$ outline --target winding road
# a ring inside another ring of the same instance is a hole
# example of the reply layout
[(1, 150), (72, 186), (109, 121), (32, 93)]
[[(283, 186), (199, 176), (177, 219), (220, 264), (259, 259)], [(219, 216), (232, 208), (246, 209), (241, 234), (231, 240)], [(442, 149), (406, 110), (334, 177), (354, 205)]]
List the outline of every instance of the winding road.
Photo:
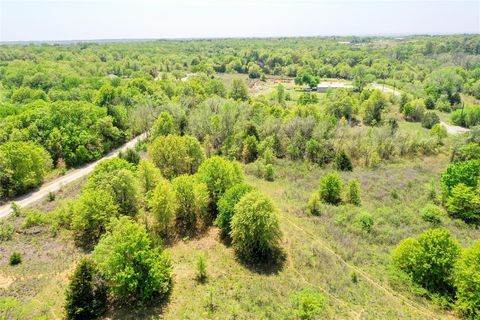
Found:
[(100, 159), (83, 167), (72, 170), (66, 174), (55, 179), (43, 185), (38, 189), (14, 199), (1, 206), (0, 207), (0, 218), (6, 217), (12, 213), (11, 204), (14, 201), (20, 208), (24, 208), (47, 196), (49, 192), (57, 192), (64, 186), (90, 173), (101, 161), (117, 156), (120, 151), (124, 151), (134, 147), (138, 142), (146, 139), (147, 135), (148, 134), (144, 133), (129, 141), (120, 147), (113, 150)]

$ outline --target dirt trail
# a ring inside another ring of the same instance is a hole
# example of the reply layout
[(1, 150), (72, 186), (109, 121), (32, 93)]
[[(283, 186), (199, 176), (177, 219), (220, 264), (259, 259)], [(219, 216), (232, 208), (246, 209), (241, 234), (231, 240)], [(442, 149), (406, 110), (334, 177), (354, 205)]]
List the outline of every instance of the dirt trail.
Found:
[(0, 207), (0, 218), (6, 217), (12, 212), (10, 203), (15, 202), (19, 207), (24, 208), (47, 196), (49, 192), (57, 192), (64, 186), (88, 174), (103, 160), (117, 156), (120, 151), (125, 151), (126, 149), (133, 148), (138, 142), (143, 140), (147, 137), (146, 132), (134, 138), (120, 147), (112, 151), (100, 159), (84, 167), (73, 170), (63, 176), (61, 176), (50, 182), (43, 185), (37, 190), (17, 198), (12, 201), (8, 202)]

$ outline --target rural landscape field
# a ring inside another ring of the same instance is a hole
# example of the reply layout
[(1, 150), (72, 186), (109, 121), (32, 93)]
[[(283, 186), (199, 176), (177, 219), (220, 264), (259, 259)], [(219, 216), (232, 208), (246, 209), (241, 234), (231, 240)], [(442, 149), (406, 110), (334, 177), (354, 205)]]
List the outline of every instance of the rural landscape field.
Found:
[(0, 319), (466, 319), (480, 319), (480, 34), (443, 35), (282, 37), (156, 40), (125, 40), (0, 43)]

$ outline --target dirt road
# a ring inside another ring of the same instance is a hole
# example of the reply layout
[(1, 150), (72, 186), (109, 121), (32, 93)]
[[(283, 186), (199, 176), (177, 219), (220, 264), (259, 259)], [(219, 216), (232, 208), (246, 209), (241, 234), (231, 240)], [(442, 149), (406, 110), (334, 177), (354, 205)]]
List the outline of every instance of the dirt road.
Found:
[[(47, 196), (49, 192), (56, 192), (66, 185), (90, 173), (100, 161), (117, 156), (119, 152), (134, 147), (136, 143), (147, 138), (145, 133), (138, 136), (116, 149), (112, 151), (100, 159), (81, 168), (75, 169), (62, 176), (61, 176), (50, 182), (43, 185), (37, 190), (21, 196), (13, 200), (19, 207), (24, 208)], [(8, 202), (0, 207), (0, 218), (5, 217), (12, 213), (11, 206), (11, 202)]]

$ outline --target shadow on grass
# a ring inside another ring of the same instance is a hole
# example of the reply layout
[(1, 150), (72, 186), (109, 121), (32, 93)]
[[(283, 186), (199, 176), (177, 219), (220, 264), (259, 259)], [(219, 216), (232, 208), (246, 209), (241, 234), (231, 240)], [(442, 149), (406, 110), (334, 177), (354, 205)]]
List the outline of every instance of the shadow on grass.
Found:
[(273, 249), (267, 254), (260, 256), (256, 256), (254, 259), (237, 255), (238, 261), (249, 270), (256, 273), (264, 275), (273, 275), (277, 274), (283, 270), (286, 260), (286, 252), (280, 247), (278, 247)]
[(159, 298), (151, 300), (146, 306), (140, 307), (133, 307), (125, 305), (117, 304), (112, 307), (105, 316), (105, 319), (119, 319), (123, 320), (150, 319), (158, 319), (160, 315), (164, 312), (164, 310), (169, 303), (170, 302), (171, 290), (167, 297), (160, 299)]

